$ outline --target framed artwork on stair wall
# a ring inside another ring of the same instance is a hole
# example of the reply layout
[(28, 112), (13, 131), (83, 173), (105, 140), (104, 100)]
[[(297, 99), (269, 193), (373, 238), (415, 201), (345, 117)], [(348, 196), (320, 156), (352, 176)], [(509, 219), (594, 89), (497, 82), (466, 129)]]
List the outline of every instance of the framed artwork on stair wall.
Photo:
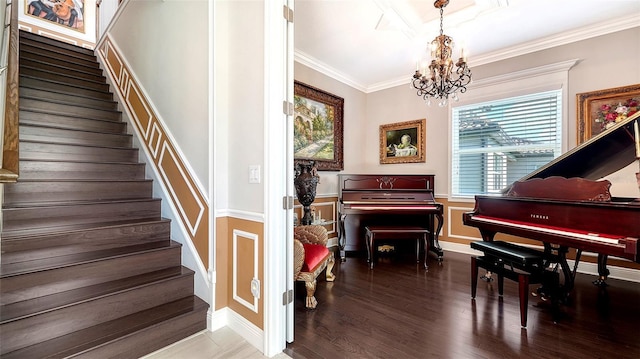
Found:
[(324, 91), (297, 81), (294, 81), (294, 161), (314, 161), (318, 170), (338, 171), (343, 169), (343, 123), (344, 99)]
[(85, 0), (25, 0), (25, 14), (57, 25), (69, 29), (85, 33), (84, 18), (84, 14)]

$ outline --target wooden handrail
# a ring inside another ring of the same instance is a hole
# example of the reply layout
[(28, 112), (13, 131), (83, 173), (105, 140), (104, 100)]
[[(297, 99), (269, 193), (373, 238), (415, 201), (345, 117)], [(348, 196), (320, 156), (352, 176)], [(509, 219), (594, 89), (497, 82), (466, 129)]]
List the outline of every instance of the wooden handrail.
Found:
[(18, 119), (19, 115), (19, 59), (18, 7), (14, 0), (11, 1), (10, 8), (10, 19), (9, 30), (8, 53), (6, 73), (6, 82), (4, 116), (4, 122), (2, 144), (2, 163), (0, 169), (0, 182), (16, 182), (19, 175), (19, 123)]

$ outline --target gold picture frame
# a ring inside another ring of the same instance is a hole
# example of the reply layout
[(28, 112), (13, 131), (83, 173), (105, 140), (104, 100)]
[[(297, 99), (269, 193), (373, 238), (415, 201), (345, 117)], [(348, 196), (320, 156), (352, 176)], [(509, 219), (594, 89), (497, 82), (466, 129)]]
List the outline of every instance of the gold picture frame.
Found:
[(343, 170), (343, 125), (344, 99), (301, 82), (294, 81), (294, 164), (303, 161), (314, 161), (317, 169), (321, 171), (338, 171)]
[(640, 84), (632, 85), (576, 94), (577, 112), (577, 143), (578, 145), (606, 130), (607, 126), (615, 123), (616, 118), (620, 119), (631, 115), (640, 109)]
[(380, 164), (406, 163), (412, 163), (425, 162), (425, 137), (426, 119), (421, 119), (417, 120), (390, 124), (380, 126)]

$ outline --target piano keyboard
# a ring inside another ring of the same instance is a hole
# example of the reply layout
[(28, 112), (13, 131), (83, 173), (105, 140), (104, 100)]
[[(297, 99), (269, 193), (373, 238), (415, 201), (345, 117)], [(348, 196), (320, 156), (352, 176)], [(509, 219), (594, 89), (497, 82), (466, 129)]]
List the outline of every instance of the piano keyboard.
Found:
[(352, 209), (365, 210), (414, 210), (412, 211), (419, 210), (439, 210), (439, 207), (431, 205), (396, 205), (392, 206), (386, 205), (375, 205), (367, 204), (369, 205), (352, 204), (350, 205), (346, 204), (344, 206)]
[(597, 234), (588, 234), (578, 233), (574, 231), (566, 231), (543, 226), (537, 226), (525, 224), (523, 222), (509, 221), (497, 219), (480, 215), (473, 216), (474, 220), (489, 223), (502, 225), (515, 228), (520, 228), (529, 229), (552, 234), (570, 236), (572, 237), (605, 243), (620, 245), (620, 240), (626, 237), (617, 237), (609, 235)]

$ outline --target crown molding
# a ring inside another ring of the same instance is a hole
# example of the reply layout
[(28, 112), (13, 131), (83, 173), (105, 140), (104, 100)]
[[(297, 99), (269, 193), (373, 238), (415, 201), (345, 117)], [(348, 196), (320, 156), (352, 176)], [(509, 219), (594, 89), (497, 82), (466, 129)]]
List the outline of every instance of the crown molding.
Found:
[(367, 93), (367, 87), (361, 84), (360, 84), (349, 76), (344, 74), (328, 65), (313, 57), (301, 51), (294, 49), (294, 61), (311, 68), (316, 71), (363, 92)]
[[(469, 67), (478, 66), (527, 54), (591, 38), (637, 27), (640, 22), (640, 14), (632, 14), (624, 18), (620, 18), (556, 35), (506, 48), (469, 59)], [(360, 83), (351, 77), (312, 57), (298, 50), (294, 50), (294, 60), (323, 74), (365, 93), (370, 93), (398, 86), (409, 84), (409, 75), (373, 84), (368, 86)]]

